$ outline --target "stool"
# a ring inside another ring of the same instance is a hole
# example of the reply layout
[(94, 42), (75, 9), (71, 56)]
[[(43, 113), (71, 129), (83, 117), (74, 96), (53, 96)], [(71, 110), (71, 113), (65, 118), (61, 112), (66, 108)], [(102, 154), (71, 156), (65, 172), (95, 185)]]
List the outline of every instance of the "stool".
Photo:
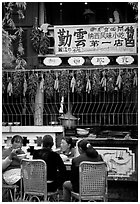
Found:
[[(16, 201), (16, 198), (17, 188), (20, 188), (16, 185), (14, 185), (2, 184), (2, 189), (7, 189), (9, 191), (11, 200), (12, 202)], [(13, 190), (13, 195), (12, 193)]]

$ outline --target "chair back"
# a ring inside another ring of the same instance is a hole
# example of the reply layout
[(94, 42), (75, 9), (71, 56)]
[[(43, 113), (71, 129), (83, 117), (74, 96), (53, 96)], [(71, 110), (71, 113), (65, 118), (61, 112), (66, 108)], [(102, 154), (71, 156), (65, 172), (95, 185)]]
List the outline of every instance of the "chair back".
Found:
[(29, 195), (31, 195), (44, 196), (44, 200), (47, 200), (47, 167), (46, 162), (40, 159), (29, 160), (27, 159), (22, 159), (21, 164), (21, 173), (23, 184), (24, 196), (24, 198), (26, 194)]
[(96, 200), (105, 199), (107, 192), (107, 167), (105, 162), (91, 162), (85, 161), (87, 162), (81, 162), (79, 168), (79, 172), (80, 180), (79, 178), (80, 183), (79, 188), (80, 186), (79, 192), (81, 200)]

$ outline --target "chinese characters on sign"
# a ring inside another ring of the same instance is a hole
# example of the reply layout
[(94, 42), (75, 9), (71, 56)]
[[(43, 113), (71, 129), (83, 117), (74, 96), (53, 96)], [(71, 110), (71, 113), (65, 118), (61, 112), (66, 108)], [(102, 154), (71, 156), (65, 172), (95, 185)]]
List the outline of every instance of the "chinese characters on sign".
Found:
[(76, 25), (70, 26), (54, 26), (55, 42), (55, 54), (58, 55), (75, 55), (92, 54), (90, 55), (97, 54), (113, 54), (126, 53), (135, 54), (137, 51), (137, 38), (136, 40), (137, 32), (137, 24), (132, 24), (128, 23), (130, 24), (112, 24), (90, 25)]

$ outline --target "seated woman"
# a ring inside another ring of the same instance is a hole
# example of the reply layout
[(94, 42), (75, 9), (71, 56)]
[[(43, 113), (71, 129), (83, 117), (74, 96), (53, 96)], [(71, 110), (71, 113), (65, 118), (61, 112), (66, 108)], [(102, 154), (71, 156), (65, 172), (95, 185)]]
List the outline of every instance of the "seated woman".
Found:
[(14, 148), (9, 155), (10, 156), (8, 156), (4, 159), (2, 159), (2, 171), (7, 170), (5, 169), (9, 166), (16, 155), (16, 151)]
[(2, 165), (3, 177), (4, 181), (8, 184), (14, 184), (19, 181), (21, 177), (20, 176), (20, 164), (21, 160), (18, 156), (18, 154), (25, 154), (25, 153), (22, 149), (22, 137), (18, 135), (16, 135), (11, 139), (11, 143), (12, 145), (8, 149), (4, 149), (2, 153)]
[[(19, 186), (18, 192), (19, 191), (20, 193), (20, 187), (21, 171), (20, 164), (21, 160), (18, 156), (18, 154), (25, 154), (23, 150), (22, 149), (22, 137), (18, 135), (15, 135), (11, 140), (11, 144), (12, 144), (10, 148), (6, 149), (3, 150), (2, 155), (2, 184), (15, 184)], [(7, 189), (3, 189), (2, 192), (2, 201), (5, 202), (11, 201), (11, 198), (7, 191)]]
[(72, 138), (68, 137), (64, 138), (62, 138), (60, 146), (61, 149), (60, 154), (63, 154), (70, 158), (74, 157), (75, 155), (75, 146), (73, 142)]
[(72, 163), (71, 172), (70, 181), (65, 181), (63, 185), (63, 192), (64, 202), (70, 202), (71, 200), (71, 193), (72, 189), (73, 191), (78, 193), (79, 191), (79, 164), (83, 161), (89, 161), (96, 162), (103, 161), (102, 157), (98, 153), (88, 141), (88, 140), (83, 139), (78, 142), (78, 149), (80, 154), (79, 156), (72, 159)]

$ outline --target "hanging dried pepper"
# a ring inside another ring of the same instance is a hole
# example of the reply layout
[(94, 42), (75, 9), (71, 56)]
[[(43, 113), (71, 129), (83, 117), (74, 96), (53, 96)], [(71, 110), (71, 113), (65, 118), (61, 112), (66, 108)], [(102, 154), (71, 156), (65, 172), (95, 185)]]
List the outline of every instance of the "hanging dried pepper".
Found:
[(86, 82), (87, 80), (86, 85), (86, 92), (89, 93), (90, 93), (91, 89), (91, 82), (90, 78), (89, 73), (86, 73)]
[(42, 72), (41, 77), (40, 86), (39, 87), (42, 93), (44, 92), (44, 81), (43, 74)]
[(27, 95), (26, 94), (27, 89), (27, 85), (26, 76), (24, 74), (24, 78), (23, 89), (23, 96)]
[(63, 70), (60, 72), (59, 87), (59, 91), (61, 96), (67, 96), (69, 89), (69, 76), (70, 78), (69, 73), (67, 70)]
[(105, 92), (107, 88), (107, 86), (106, 88), (107, 84), (106, 72), (105, 69), (102, 73), (103, 76), (100, 83), (101, 83), (101, 85), (104, 89)]
[(93, 95), (94, 95), (98, 94), (101, 88), (100, 78), (101, 76), (100, 75), (100, 71), (99, 70), (95, 70), (91, 72), (91, 76), (92, 88), (91, 86), (92, 90)]
[(124, 94), (130, 94), (132, 89), (132, 85), (133, 81), (132, 74), (131, 72), (127, 70), (123, 70), (122, 77), (122, 82), (123, 90), (122, 90)]
[(113, 69), (109, 69), (106, 74), (107, 78), (107, 92), (113, 92), (115, 87), (116, 73)]
[(121, 76), (123, 71), (120, 69), (119, 71), (119, 75), (117, 76), (116, 87), (115, 85), (115, 90), (119, 90), (118, 89), (120, 90), (122, 85), (122, 76)]
[(26, 65), (27, 67), (27, 63), (22, 57), (21, 59), (20, 57), (16, 59), (16, 67), (15, 68), (16, 70), (21, 69), (25, 69)]
[(35, 18), (35, 22), (33, 28), (31, 32), (30, 37), (32, 44), (33, 47), (36, 52), (39, 53), (40, 42), (41, 36), (41, 32), (39, 28), (38, 27), (38, 20), (36, 16)]
[(135, 68), (133, 71), (134, 75), (133, 80), (133, 85), (134, 87), (138, 86), (138, 79), (137, 70)]
[(32, 44), (33, 47), (36, 52), (39, 53), (40, 43), (41, 36), (41, 32), (38, 28), (34, 27), (31, 32), (30, 37)]
[(76, 73), (76, 83), (75, 88), (78, 94), (82, 94), (80, 93), (84, 90), (85, 84), (85, 72), (82, 70), (78, 70)]
[(12, 95), (13, 91), (13, 87), (11, 78), (9, 76), (9, 82), (7, 88), (7, 92), (9, 95), (10, 97)]
[(18, 97), (23, 94), (23, 90), (24, 78), (24, 73), (20, 71), (17, 71), (13, 73), (12, 80), (13, 91), (13, 95), (16, 97)]
[(48, 71), (49, 72), (45, 72), (44, 83), (44, 88), (45, 96), (48, 98), (52, 97), (54, 92), (54, 85), (55, 77), (54, 72)]
[(43, 33), (43, 36), (41, 37), (39, 50), (41, 54), (43, 54), (44, 55), (49, 53), (49, 49), (48, 49), (50, 45), (50, 40), (48, 36), (47, 37), (47, 33)]
[(72, 76), (71, 80), (70, 85), (72, 92), (73, 94), (74, 92), (75, 86), (76, 84), (76, 82), (73, 71), (71, 75), (72, 75)]
[(36, 73), (32, 73), (29, 77), (27, 83), (27, 90), (29, 94), (29, 96), (32, 98), (30, 99), (34, 99), (35, 96), (37, 91), (39, 79), (38, 80), (38, 75)]
[(55, 75), (56, 79), (55, 77), (54, 88), (54, 89), (59, 92), (59, 85), (58, 72), (56, 72)]
[(6, 73), (4, 72), (2, 72), (2, 93), (5, 93), (7, 81), (6, 78)]

